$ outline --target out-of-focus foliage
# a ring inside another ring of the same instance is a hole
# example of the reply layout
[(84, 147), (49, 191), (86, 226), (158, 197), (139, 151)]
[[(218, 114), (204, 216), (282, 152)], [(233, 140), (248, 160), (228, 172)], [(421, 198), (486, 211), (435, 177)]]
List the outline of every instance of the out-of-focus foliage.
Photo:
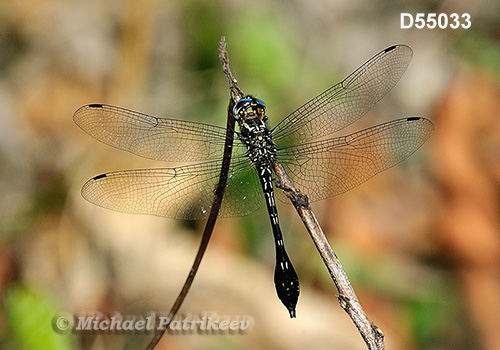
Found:
[(6, 348), (17, 348), (27, 350), (57, 350), (59, 349), (64, 350), (72, 348), (72, 338), (68, 335), (62, 335), (56, 332), (53, 327), (53, 318), (58, 312), (57, 303), (53, 298), (25, 287), (17, 286), (12, 286), (9, 290), (5, 298), (6, 312), (10, 326), (7, 332), (12, 336), (11, 341), (6, 344)]

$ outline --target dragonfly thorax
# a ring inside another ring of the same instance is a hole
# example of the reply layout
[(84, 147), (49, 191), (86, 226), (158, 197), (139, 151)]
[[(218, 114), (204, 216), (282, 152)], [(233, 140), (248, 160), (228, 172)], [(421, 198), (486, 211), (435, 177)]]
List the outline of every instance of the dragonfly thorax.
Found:
[(267, 117), (265, 113), (265, 106), (264, 102), (249, 95), (241, 99), (235, 106), (233, 110), (235, 117), (238, 122), (240, 129), (239, 138), (247, 146), (247, 153), (251, 161), (256, 165), (270, 166), (274, 160), (276, 153), (276, 147), (271, 137), (271, 132), (267, 124)]

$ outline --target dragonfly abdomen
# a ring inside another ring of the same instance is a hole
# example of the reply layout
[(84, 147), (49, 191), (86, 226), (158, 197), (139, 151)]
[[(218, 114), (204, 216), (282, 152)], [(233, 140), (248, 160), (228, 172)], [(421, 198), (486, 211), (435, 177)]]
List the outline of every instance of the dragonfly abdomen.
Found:
[(263, 190), (272, 228), (275, 244), (276, 256), (275, 273), (274, 277), (275, 287), (278, 296), (281, 301), (288, 310), (291, 318), (297, 317), (295, 310), (300, 291), (299, 282), (298, 277), (290, 260), (286, 251), (279, 223), (278, 214), (274, 197), (274, 192), (272, 182), (272, 172), (270, 166), (262, 166), (257, 168)]

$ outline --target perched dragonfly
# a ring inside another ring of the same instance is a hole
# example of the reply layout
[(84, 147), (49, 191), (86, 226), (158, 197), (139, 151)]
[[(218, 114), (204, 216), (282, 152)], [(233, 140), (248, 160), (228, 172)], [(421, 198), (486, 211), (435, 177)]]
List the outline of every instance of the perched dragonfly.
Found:
[[(432, 134), (433, 124), (423, 117), (408, 117), (392, 121), (344, 136), (325, 138), (349, 125), (361, 117), (392, 89), (406, 69), (412, 57), (412, 49), (404, 45), (396, 45), (381, 51), (340, 82), (304, 104), (287, 116), (270, 130), (264, 102), (250, 95), (243, 97), (234, 105), (233, 114), (239, 125), (238, 139), (233, 146), (233, 153), (226, 190), (218, 217), (230, 217), (246, 215), (257, 209), (264, 199), (270, 217), (276, 252), (275, 285), (278, 296), (293, 318), (299, 294), (299, 283), (297, 275), (285, 249), (275, 202), (273, 162), (279, 161), (296, 187), (313, 202), (346, 192), (380, 172), (404, 160), (420, 147)], [(96, 205), (117, 211), (190, 220), (206, 219), (210, 211), (221, 166), (225, 137), (225, 128), (187, 121), (156, 117), (122, 108), (101, 104), (90, 104), (81, 107), (74, 114), (75, 123), (96, 139), (111, 146), (151, 159), (163, 161), (198, 162), (193, 164), (179, 167), (119, 171), (99, 175), (89, 180), (82, 188), (83, 197)], [(275, 197), (286, 203), (288, 198), (278, 190)]]

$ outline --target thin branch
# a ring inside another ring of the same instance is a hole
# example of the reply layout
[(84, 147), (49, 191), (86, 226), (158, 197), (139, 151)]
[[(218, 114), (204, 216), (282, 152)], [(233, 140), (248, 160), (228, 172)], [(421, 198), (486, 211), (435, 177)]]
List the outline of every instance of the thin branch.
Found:
[(219, 59), (222, 65), (222, 69), (228, 80), (229, 86), (234, 103), (238, 102), (244, 95), (243, 91), (239, 86), (237, 81), (232, 74), (229, 65), (229, 61), (228, 54), (226, 50), (226, 43), (224, 35), (220, 40), (218, 45), (218, 49)]
[(274, 162), (274, 169), (278, 177), (278, 181), (277, 186), (283, 190), (294, 206), (306, 227), (318, 250), (328, 270), (339, 293), (338, 300), (340, 305), (351, 318), (367, 346), (371, 350), (381, 350), (385, 349), (383, 332), (374, 324), (369, 321), (359, 301), (339, 260), (330, 245), (309, 205), (307, 196), (296, 189), (280, 163), (277, 161)]
[[(316, 218), (309, 205), (307, 196), (296, 189), (279, 162), (275, 160), (274, 169), (278, 177), (278, 185), (292, 202), (305, 225), (331, 275), (334, 283), (339, 292), (338, 300), (340, 305), (351, 318), (366, 344), (369, 350), (385, 350), (384, 335), (381, 329), (369, 321), (359, 302), (356, 295), (340, 262), (327, 240)], [(176, 301), (169, 314), (169, 321), (175, 316), (189, 290), (209, 241), (221, 203), (227, 179), (229, 162), (223, 162), (221, 174), (214, 201), (193, 267)], [(232, 114), (232, 105), (245, 95), (230, 71), (225, 39), (223, 36), (219, 43), (218, 50), (219, 58), (222, 64), (223, 70), (228, 80), (232, 97), (228, 110), (228, 127), (227, 132), (231, 142), (234, 136), (234, 118)], [(152, 350), (166, 331), (163, 329), (156, 332), (154, 337), (147, 349)], [(228, 152), (230, 158), (231, 147), (227, 147), (228, 143), (226, 141), (225, 160)], [(226, 164), (227, 169), (223, 169)]]
[[(350, 316), (365, 342), (369, 350), (381, 350), (385, 349), (383, 332), (374, 324), (369, 321), (359, 301), (339, 260), (330, 245), (309, 205), (307, 197), (295, 188), (281, 165), (277, 160), (274, 164), (275, 171), (279, 179), (279, 185), (291, 200), (315, 244), (339, 292), (338, 300), (341, 306)], [(239, 98), (243, 97), (243, 92), (239, 87), (236, 79), (232, 76), (229, 66), (224, 38), (222, 38), (219, 44), (219, 52), (225, 53), (220, 58), (234, 98)]]
[(157, 329), (146, 350), (153, 350), (164, 334), (168, 326), (179, 310), (191, 286), (199, 267), (211, 237), (222, 201), (228, 177), (229, 167), (231, 159), (232, 147), (234, 136), (234, 129), (235, 121), (232, 112), (234, 104), (243, 96), (243, 92), (239, 87), (237, 82), (232, 75), (229, 66), (228, 56), (225, 47), (225, 38), (222, 37), (218, 46), (218, 55), (222, 65), (224, 73), (228, 78), (232, 97), (230, 100), (228, 108), (228, 117), (226, 131), (226, 139), (224, 151), (224, 155), (218, 184), (215, 191), (214, 199), (203, 234), (198, 251), (189, 274), (183, 286), (168, 315), (168, 323), (162, 329)]

